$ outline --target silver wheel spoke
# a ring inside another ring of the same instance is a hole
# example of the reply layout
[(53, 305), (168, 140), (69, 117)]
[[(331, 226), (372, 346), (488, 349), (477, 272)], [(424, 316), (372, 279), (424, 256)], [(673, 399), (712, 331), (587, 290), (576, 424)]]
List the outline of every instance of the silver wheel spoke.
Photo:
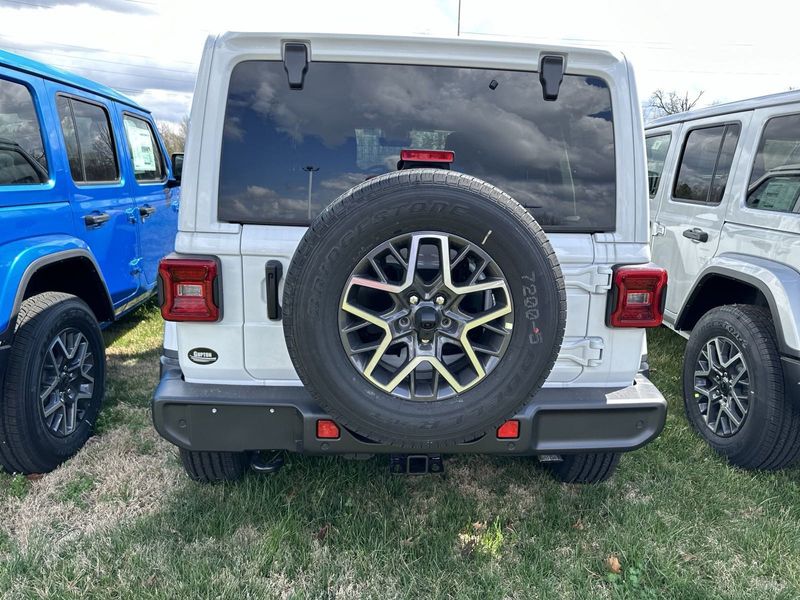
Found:
[(694, 373), (695, 381), (695, 401), (708, 428), (717, 435), (724, 437), (733, 435), (740, 430), (749, 412), (749, 374), (743, 353), (734, 341), (725, 336), (717, 336), (708, 340), (697, 356)]
[(405, 234), (378, 246), (356, 266), (344, 289), (340, 306), (340, 334), (346, 351), (354, 365), (368, 381), (384, 391), (405, 399), (437, 400), (461, 393), (479, 382), (493, 369), (504, 354), (512, 333), (512, 311), (510, 289), (498, 266), (481, 248), (453, 235), (432, 232)]
[(58, 436), (68, 436), (76, 430), (94, 394), (94, 360), (89, 341), (81, 331), (68, 326), (53, 338), (47, 348), (39, 377), (39, 394), (42, 419), (49, 430)]

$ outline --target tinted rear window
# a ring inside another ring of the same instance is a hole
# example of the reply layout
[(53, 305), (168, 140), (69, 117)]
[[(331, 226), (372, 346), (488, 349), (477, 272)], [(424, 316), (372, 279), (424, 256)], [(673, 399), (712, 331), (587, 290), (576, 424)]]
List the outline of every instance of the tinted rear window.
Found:
[(557, 102), (544, 102), (538, 73), (450, 67), (311, 62), (303, 90), (290, 90), (282, 62), (250, 61), (237, 64), (231, 76), (224, 128), (219, 187), (219, 219), (226, 222), (305, 225), (340, 194), (371, 177), (396, 169), (401, 148), (444, 149), (456, 151), (452, 169), (479, 177), (503, 189), (528, 208), (545, 228), (552, 231), (609, 231), (615, 228), (615, 157), (611, 100), (607, 84), (599, 78), (565, 75)]

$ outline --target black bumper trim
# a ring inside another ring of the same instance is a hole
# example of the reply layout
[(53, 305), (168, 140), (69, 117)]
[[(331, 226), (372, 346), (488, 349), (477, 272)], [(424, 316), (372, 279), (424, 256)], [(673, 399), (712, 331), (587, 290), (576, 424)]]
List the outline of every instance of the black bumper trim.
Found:
[[(184, 381), (177, 361), (162, 356), (162, 378), (153, 398), (153, 418), (156, 429), (165, 439), (182, 448), (201, 451), (286, 450), (309, 454), (366, 454), (407, 452), (407, 449), (368, 441), (342, 427), (339, 440), (316, 439), (316, 420), (330, 418), (301, 385), (283, 387), (189, 383)], [(662, 395), (645, 377), (639, 375), (632, 386), (615, 390), (600, 388), (546, 388), (539, 391), (528, 405), (514, 417), (520, 421), (519, 439), (499, 440), (492, 432), (475, 441), (460, 444), (441, 450), (449, 454), (468, 453), (523, 455), (635, 450), (658, 436), (665, 423), (667, 405)]]

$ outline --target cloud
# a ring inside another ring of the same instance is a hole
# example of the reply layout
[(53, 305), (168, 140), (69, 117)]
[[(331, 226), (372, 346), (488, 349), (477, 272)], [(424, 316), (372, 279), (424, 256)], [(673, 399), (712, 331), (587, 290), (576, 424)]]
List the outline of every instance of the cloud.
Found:
[(138, 14), (157, 14), (157, 4), (139, 0), (93, 0), (89, 2), (86, 0), (57, 0), (50, 6), (90, 6), (104, 10), (121, 13)]

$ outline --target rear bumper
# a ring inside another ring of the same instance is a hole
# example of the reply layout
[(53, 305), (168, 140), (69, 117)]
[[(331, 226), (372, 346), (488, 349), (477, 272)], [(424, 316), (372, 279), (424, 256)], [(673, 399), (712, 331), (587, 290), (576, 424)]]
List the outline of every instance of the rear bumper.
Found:
[[(188, 383), (183, 380), (177, 360), (162, 356), (162, 378), (153, 398), (153, 418), (156, 429), (165, 439), (182, 448), (200, 451), (285, 450), (308, 454), (354, 454), (403, 453), (403, 449), (370, 441), (341, 427), (341, 438), (334, 440), (316, 438), (316, 420), (330, 418), (316, 403), (303, 387), (238, 386)], [(613, 390), (593, 388), (542, 389), (514, 418), (520, 421), (519, 438), (498, 440), (493, 432), (477, 440), (447, 448), (445, 453), (474, 453), (520, 455), (555, 454), (604, 451), (630, 451), (642, 446), (658, 436), (664, 425), (666, 414), (666, 400), (649, 380), (639, 374), (631, 387)]]

